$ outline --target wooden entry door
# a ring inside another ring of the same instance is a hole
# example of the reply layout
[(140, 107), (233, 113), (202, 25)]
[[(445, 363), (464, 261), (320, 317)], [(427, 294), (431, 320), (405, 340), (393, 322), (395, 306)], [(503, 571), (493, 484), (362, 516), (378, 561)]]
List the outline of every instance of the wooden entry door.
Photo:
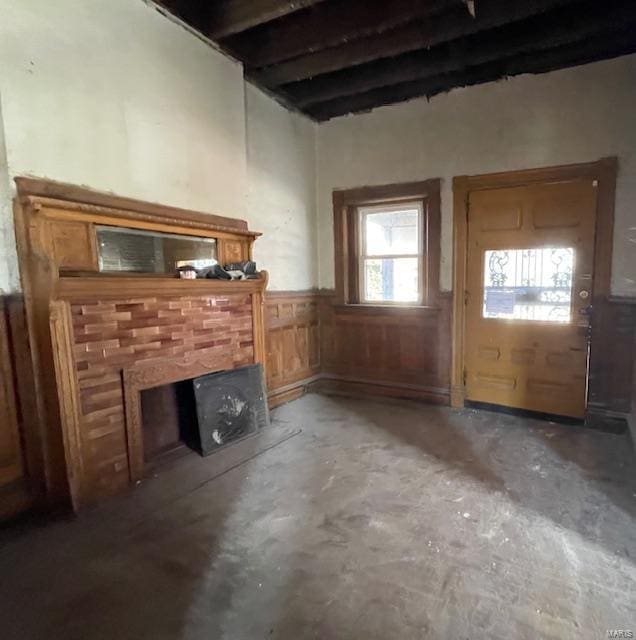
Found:
[(466, 284), (465, 346), (465, 377), (466, 399), (582, 419), (586, 405), (590, 307), (593, 287), (595, 225), (597, 194), (596, 183), (590, 179), (470, 192), (468, 204), (468, 242)]

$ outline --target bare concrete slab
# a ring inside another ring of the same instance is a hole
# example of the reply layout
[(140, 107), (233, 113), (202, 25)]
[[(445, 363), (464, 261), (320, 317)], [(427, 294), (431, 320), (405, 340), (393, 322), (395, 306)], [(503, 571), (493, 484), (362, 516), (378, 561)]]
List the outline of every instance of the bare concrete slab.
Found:
[(279, 639), (482, 639), (606, 638), (608, 629), (636, 630), (636, 462), (629, 437), (493, 413), (310, 395), (275, 410), (270, 433), (207, 459), (186, 456), (127, 494), (75, 518), (43, 525), (13, 526), (0, 534), (0, 635), (4, 640)]

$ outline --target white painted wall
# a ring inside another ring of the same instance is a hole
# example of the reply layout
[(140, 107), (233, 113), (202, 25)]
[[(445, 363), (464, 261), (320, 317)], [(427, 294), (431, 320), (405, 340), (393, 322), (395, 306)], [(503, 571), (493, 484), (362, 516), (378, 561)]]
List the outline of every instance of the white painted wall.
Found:
[(248, 192), (247, 219), (251, 228), (263, 232), (263, 239), (255, 243), (255, 260), (270, 271), (270, 289), (303, 290), (318, 286), (317, 233), (316, 222), (315, 125), (305, 117), (289, 112), (256, 88), (246, 84)]
[[(271, 287), (280, 289), (303, 288), (317, 285), (315, 226), (314, 124), (286, 112), (253, 89), (248, 89), (247, 113), (242, 67), (140, 0), (0, 0), (0, 130), (0, 221), (0, 290), (13, 291), (19, 286), (15, 262), (11, 204), (14, 175), (32, 175), (77, 184), (130, 197), (234, 217), (245, 217), (249, 191), (249, 224), (266, 233), (257, 250), (261, 267), (272, 269)], [(296, 271), (287, 271), (280, 266), (287, 257), (296, 258)], [(253, 159), (248, 186), (248, 155)], [(250, 131), (251, 144), (248, 151), (245, 127)]]
[(636, 296), (636, 55), (537, 76), (527, 75), (496, 83), (456, 90), (428, 101), (423, 99), (379, 109), (369, 113), (335, 119), (318, 127), (317, 152), (320, 283), (322, 287), (334, 287), (331, 193), (333, 189), (442, 177), (443, 181), (442, 202), (442, 252), (441, 285), (444, 290), (452, 288), (452, 177), (456, 176), (591, 161), (616, 154), (620, 163), (617, 189), (612, 287), (613, 294)]
[(13, 220), (11, 200), (11, 187), (7, 161), (2, 112), (2, 97), (0, 93), (0, 294), (13, 291), (17, 286), (18, 280), (17, 259), (15, 246)]
[(443, 177), (442, 289), (451, 287), (451, 180), (453, 176), (596, 160), (602, 156), (617, 155), (620, 159), (613, 271), (613, 293), (636, 296), (636, 55), (540, 76), (525, 76), (498, 83), (457, 90), (443, 96), (379, 109), (371, 113), (338, 119), (318, 126), (288, 111), (243, 82), (241, 67), (141, 0), (0, 0), (0, 185), (0, 292), (18, 289), (11, 207), (14, 175), (34, 175), (110, 191), (126, 196), (247, 219), (252, 227), (265, 233), (255, 246), (258, 265), (270, 271), (272, 289), (301, 289), (333, 286), (332, 189)]

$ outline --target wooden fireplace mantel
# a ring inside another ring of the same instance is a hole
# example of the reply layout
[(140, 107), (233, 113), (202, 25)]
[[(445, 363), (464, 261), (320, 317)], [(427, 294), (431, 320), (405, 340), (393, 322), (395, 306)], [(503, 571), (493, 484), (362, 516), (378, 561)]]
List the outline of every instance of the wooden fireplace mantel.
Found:
[(237, 281), (193, 280), (135, 274), (105, 274), (99, 272), (96, 225), (104, 225), (216, 239), (218, 263), (227, 264), (251, 259), (253, 243), (260, 234), (248, 229), (246, 221), (133, 200), (70, 185), (30, 178), (16, 178), (18, 194), (14, 202), (18, 248), (34, 374), (35, 431), (40, 432), (42, 468), (29, 470), (46, 485), (48, 504), (71, 503), (75, 509), (118, 490), (139, 474), (139, 452), (126, 449), (126, 383), (135, 381), (136, 372), (150, 371), (144, 363), (154, 361), (153, 370), (183, 369), (183, 362), (199, 375), (251, 363), (265, 364), (265, 344), (263, 300), (268, 274), (262, 271), (257, 279)]
[(53, 292), (55, 298), (62, 300), (85, 299), (97, 298), (102, 299), (120, 299), (124, 297), (142, 297), (150, 292), (154, 295), (162, 296), (227, 295), (240, 293), (251, 294), (262, 292), (266, 287), (268, 278), (267, 272), (261, 271), (258, 279), (246, 280), (233, 280), (229, 281), (212, 279), (180, 280), (175, 278), (145, 277), (109, 277), (103, 276), (63, 277), (58, 280)]

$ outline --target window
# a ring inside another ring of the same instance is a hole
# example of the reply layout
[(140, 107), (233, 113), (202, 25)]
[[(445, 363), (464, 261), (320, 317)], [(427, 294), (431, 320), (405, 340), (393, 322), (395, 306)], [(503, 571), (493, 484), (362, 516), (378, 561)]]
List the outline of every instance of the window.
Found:
[(424, 182), (368, 187), (334, 192), (335, 268), (336, 293), (340, 303), (347, 304), (410, 306), (435, 305), (439, 286), (439, 238), (440, 234), (439, 179)]
[(406, 302), (417, 303), (420, 298), (420, 278), (422, 207), (421, 201), (394, 205), (381, 205), (359, 208), (360, 248), (360, 302)]

